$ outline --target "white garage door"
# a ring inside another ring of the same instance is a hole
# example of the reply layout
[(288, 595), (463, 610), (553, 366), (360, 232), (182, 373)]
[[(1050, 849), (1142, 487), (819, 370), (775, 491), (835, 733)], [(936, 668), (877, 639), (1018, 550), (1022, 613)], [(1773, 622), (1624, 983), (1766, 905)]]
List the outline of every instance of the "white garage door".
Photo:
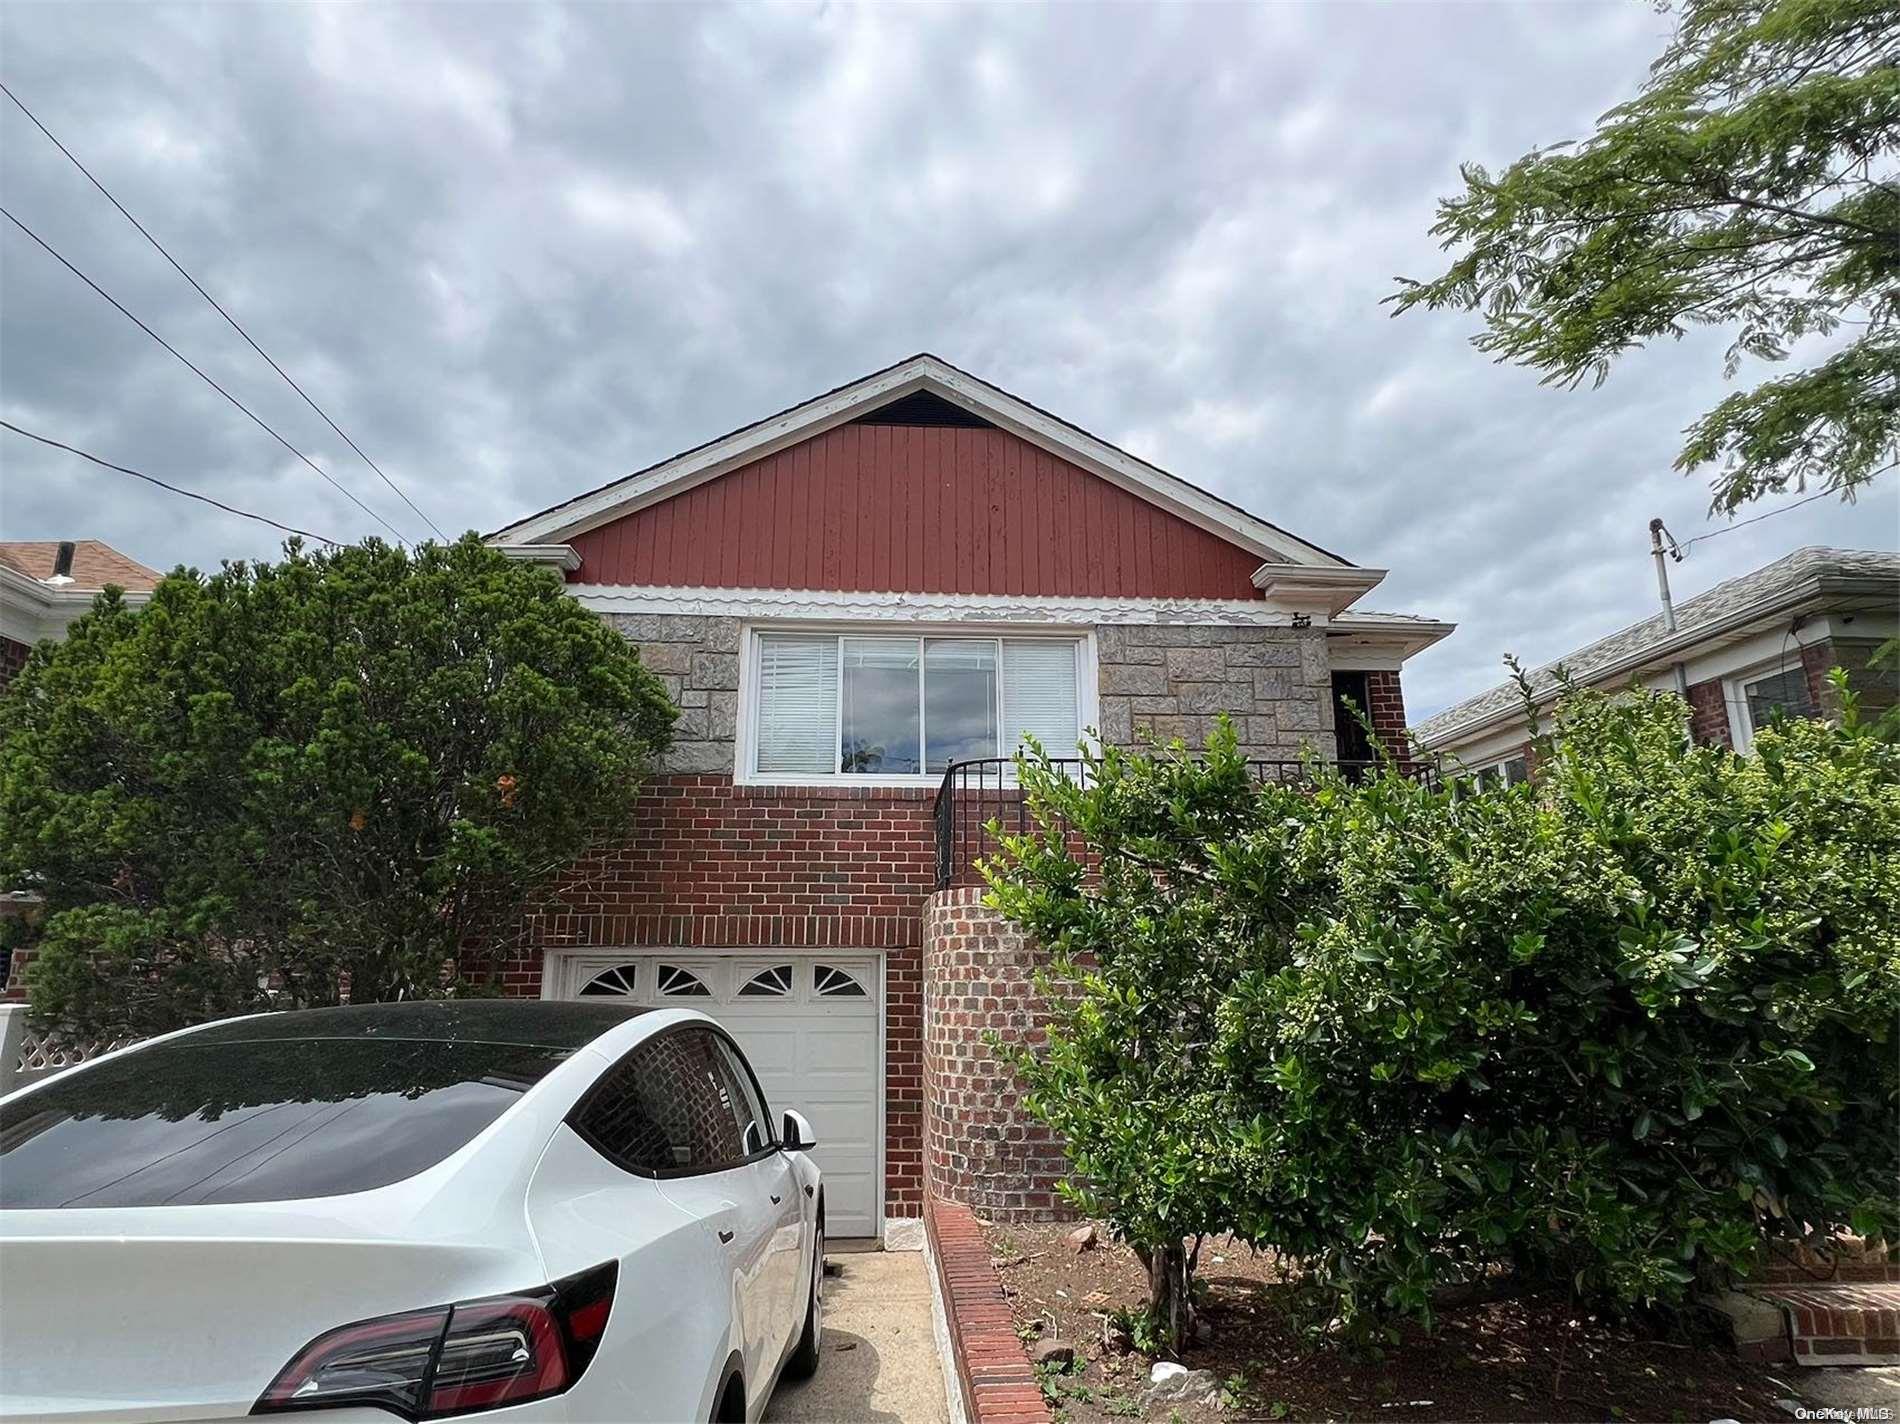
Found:
[(547, 988), (558, 997), (627, 997), (642, 1004), (696, 1008), (722, 1023), (745, 1050), (774, 1114), (795, 1107), (811, 1121), (820, 1145), (814, 1155), (824, 1174), (828, 1233), (835, 1238), (878, 1235), (882, 1148), (878, 1109), (882, 1085), (879, 1021), (880, 965), (876, 957), (747, 953), (742, 955), (672, 954), (662, 953), (576, 955), (564, 960)]

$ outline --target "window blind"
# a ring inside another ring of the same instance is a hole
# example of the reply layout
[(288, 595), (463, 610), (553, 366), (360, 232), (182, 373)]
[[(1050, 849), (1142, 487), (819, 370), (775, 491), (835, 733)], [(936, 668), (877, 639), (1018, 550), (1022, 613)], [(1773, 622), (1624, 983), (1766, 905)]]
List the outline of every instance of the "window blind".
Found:
[(1004, 755), (1013, 754), (1024, 734), (1033, 735), (1051, 757), (1074, 756), (1079, 738), (1077, 683), (1077, 645), (1073, 641), (1016, 639), (1003, 641)]
[(838, 765), (838, 638), (830, 636), (761, 635), (760, 640), (759, 707), (757, 721), (757, 770), (762, 774), (834, 774)]

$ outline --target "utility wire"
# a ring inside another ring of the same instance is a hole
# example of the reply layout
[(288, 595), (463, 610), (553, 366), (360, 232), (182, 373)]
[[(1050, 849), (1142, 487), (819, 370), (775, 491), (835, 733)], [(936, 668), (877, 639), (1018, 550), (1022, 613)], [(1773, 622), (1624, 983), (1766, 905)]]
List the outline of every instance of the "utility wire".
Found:
[(446, 543), (449, 537), (410, 498), (249, 334), (102, 183), (39, 119), (4, 82), (0, 82), (0, 90), (139, 232), (251, 347), (398, 496), (420, 518)]
[[(1698, 543), (1794, 510), (1802, 506), (1840, 493), (1834, 489), (1826, 489), (1786, 505), (1765, 512), (1754, 517), (1694, 536), (1678, 545), (1671, 535), (1672, 555), (1678, 563), (1686, 556), (1688, 550)], [(1883, 469), (1868, 477), (1861, 488), (1887, 471)]]
[(169, 492), (208, 504), (227, 513), (269, 525), (284, 532), (309, 538), (332, 547), (339, 547), (338, 542), (325, 536), (284, 524), (271, 518), (232, 506), (209, 496), (177, 486), (140, 471), (108, 461), (99, 456), (0, 419), (0, 427), (31, 440), (71, 453), (95, 464), (145, 481)]
[(140, 328), (243, 413), (360, 509), (383, 526), (399, 543), (404, 542), (400, 532), (253, 412), (220, 384), (192, 362), (138, 317), (96, 283), (3, 206), (0, 213), (99, 295)]

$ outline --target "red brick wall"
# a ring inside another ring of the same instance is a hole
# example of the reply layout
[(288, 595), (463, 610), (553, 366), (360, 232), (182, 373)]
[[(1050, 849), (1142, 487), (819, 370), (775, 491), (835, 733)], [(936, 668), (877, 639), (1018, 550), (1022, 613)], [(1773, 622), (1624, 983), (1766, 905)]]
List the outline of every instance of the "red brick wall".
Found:
[(1367, 673), (1368, 717), (1378, 738), (1401, 764), (1411, 764), (1411, 749), (1406, 736), (1406, 719), (1400, 674), (1397, 670), (1375, 670)]
[(1688, 690), (1691, 736), (1698, 744), (1728, 747), (1732, 745), (1730, 728), (1722, 680), (1716, 679), (1691, 685)]
[(931, 790), (900, 788), (776, 788), (735, 786), (728, 774), (661, 777), (644, 790), (625, 844), (587, 856), (565, 877), (554, 903), (527, 919), (517, 955), (501, 970), (504, 992), (525, 996), (540, 994), (544, 951), (552, 949), (629, 947), (838, 948), (885, 951), (886, 1090), (885, 1209), (889, 1216), (918, 1216), (923, 1202), (922, 908), (934, 885), (935, 853)]
[(0, 689), (4, 689), (23, 667), (30, 651), (30, 646), (7, 637), (0, 637)]
[(933, 1198), (963, 1204), (991, 1219), (1044, 1220), (1072, 1215), (1054, 1188), (1068, 1173), (1067, 1158), (1048, 1128), (1032, 1119), (1021, 1105), (1022, 1088), (1013, 1071), (989, 1048), (984, 1036), (993, 1030), (1008, 1044), (1036, 1039), (1045, 1021), (1031, 979), (1037, 956), (1032, 945), (982, 902), (982, 889), (954, 888), (933, 895), (924, 909), (924, 990), (928, 1008), (924, 1038), (925, 1140), (929, 1189)]

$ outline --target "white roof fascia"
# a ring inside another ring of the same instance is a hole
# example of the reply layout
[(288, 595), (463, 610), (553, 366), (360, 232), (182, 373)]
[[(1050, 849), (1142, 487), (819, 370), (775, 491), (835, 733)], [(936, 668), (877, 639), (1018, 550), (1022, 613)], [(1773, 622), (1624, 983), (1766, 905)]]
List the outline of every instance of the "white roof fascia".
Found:
[(934, 357), (919, 356), (595, 491), (494, 532), (490, 543), (549, 543), (563, 541), (845, 423), (873, 408), (926, 389), (1163, 509), (1271, 561), (1349, 569), (1345, 562)]

